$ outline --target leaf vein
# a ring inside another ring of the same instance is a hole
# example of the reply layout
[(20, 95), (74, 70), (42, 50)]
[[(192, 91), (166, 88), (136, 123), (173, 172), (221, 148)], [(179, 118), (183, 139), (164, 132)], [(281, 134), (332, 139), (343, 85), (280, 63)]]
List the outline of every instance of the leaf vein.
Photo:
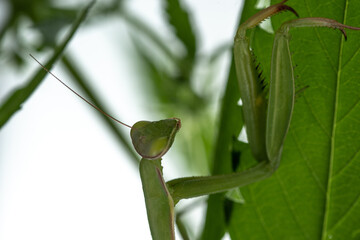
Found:
[(352, 210), (355, 208), (360, 201), (360, 193), (359, 193), (354, 201), (341, 217), (339, 218), (333, 226), (333, 227), (330, 228), (329, 231), (333, 231), (346, 220), (347, 216), (353, 212)]
[[(339, 88), (341, 76), (342, 56), (343, 51), (344, 39), (341, 37), (340, 42), (339, 51), (337, 76), (335, 88), (335, 96), (333, 121), (332, 125), (331, 142), (330, 153), (329, 166), (329, 170), (327, 178), (327, 191), (324, 210), (324, 217), (322, 231), (322, 239), (325, 240), (327, 236), (328, 230), (329, 218), (330, 212), (331, 196), (332, 184), (331, 177), (333, 170), (334, 159), (335, 151), (335, 141), (336, 129), (337, 121), (336, 123), (338, 106), (339, 96)], [(345, 1), (343, 20), (343, 24), (346, 24), (346, 19), (348, 7), (348, 0)]]
[(306, 165), (306, 166), (309, 170), (316, 183), (322, 192), (325, 194), (325, 189), (322, 185), (320, 180), (315, 172), (315, 171), (309, 163), (308, 158), (306, 155), (298, 142), (297, 136), (292, 131), (291, 134), (294, 139), (296, 146), (300, 153)]
[(328, 133), (323, 125), (317, 117), (314, 110), (312, 108), (312, 104), (309, 103), (306, 97), (306, 96), (305, 94), (304, 99), (306, 104), (310, 110), (311, 115), (313, 116), (317, 123), (323, 131), (328, 137), (330, 140), (331, 136), (329, 133)]
[(346, 63), (344, 63), (342, 67), (343, 69), (357, 56), (360, 52), (360, 46), (349, 59)]
[[(259, 205), (257, 204), (255, 204), (255, 211), (258, 216), (259, 219), (262, 227), (264, 230), (268, 238), (269, 239), (273, 239), (268, 229), (267, 228), (264, 220), (260, 210), (259, 209)], [(253, 187), (249, 186), (249, 191), (252, 199), (253, 199), (253, 195), (252, 188)]]
[(333, 179), (338, 177), (342, 175), (342, 174), (347, 168), (351, 166), (351, 164), (356, 158), (360, 153), (360, 149), (358, 149), (350, 159), (340, 170), (333, 174), (332, 179), (333, 181)]
[(277, 181), (278, 181), (285, 199), (286, 203), (288, 206), (290, 210), (290, 212), (299, 228), (301, 231), (301, 232), (306, 239), (310, 239), (310, 237), (300, 224), (299, 219), (296, 214), (294, 208), (290, 202), (289, 199), (290, 198), (286, 187), (284, 187), (283, 183), (279, 177), (278, 178), (278, 174), (275, 174), (275, 177)]
[(358, 99), (354, 105), (348, 110), (348, 112), (343, 115), (343, 117), (338, 120), (337, 123), (338, 124), (348, 116), (349, 116), (351, 112), (355, 109), (356, 109), (356, 108), (359, 104), (360, 103), (360, 99)]

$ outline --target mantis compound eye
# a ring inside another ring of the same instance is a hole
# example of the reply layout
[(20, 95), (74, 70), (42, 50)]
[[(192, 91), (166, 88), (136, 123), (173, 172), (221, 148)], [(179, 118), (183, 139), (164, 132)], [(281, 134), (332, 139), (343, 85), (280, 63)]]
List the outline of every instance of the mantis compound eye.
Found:
[(167, 119), (153, 122), (147, 121), (140, 121), (134, 124), (132, 128), (130, 133), (133, 144), (138, 154), (147, 159), (151, 159), (151, 160), (160, 158), (168, 151), (172, 144), (174, 140), (176, 134), (181, 126), (181, 120), (176, 118)]

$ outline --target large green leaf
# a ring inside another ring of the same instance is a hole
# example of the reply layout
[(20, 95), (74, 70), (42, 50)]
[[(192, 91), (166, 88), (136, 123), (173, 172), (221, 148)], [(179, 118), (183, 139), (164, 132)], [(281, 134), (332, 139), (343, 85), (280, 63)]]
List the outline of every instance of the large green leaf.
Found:
[[(359, 64), (360, 32), (348, 30), (348, 41), (345, 41), (339, 32), (322, 28), (312, 29), (291, 29), (292, 36), (290, 46), (293, 53), (293, 63), (297, 66), (294, 73), (298, 75), (297, 83), (299, 87), (309, 85), (308, 89), (297, 99), (289, 133), (286, 139), (282, 160), (278, 171), (267, 180), (242, 188), (245, 204), (236, 204), (230, 221), (229, 232), (233, 239), (360, 239), (360, 93)], [(312, 0), (292, 0), (287, 3), (297, 10), (301, 17), (327, 17), (352, 26), (360, 26), (360, 2), (345, 0), (328, 1)], [(266, 39), (255, 37), (252, 45), (260, 61), (269, 57), (258, 56), (269, 50), (264, 48)], [(276, 29), (289, 15), (278, 15), (272, 19)], [(254, 35), (263, 34), (261, 28), (256, 28)], [(247, 161), (244, 155), (241, 161)]]

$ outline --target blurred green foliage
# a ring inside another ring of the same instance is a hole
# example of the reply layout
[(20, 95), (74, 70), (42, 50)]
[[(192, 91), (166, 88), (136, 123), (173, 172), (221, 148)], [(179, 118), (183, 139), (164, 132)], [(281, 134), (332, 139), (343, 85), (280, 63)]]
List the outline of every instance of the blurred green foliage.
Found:
[[(22, 0), (13, 0), (9, 1), (5, 1), (4, 5), (7, 9), (6, 18), (1, 26), (0, 33), (0, 45), (5, 36), (12, 39), (13, 48), (1, 48), (1, 54), (4, 58), (4, 55), (11, 61), (20, 66), (25, 63), (22, 52), (29, 49), (36, 49), (40, 51), (47, 47), (55, 47), (59, 32), (66, 26), (75, 21), (78, 10), (77, 8), (69, 9), (52, 6), (54, 2), (45, 0), (34, 0), (30, 1)], [(34, 31), (38, 33), (41, 37), (40, 41), (38, 40), (31, 42), (27, 39), (24, 39), (21, 34), (25, 26), (30, 22)]]
[[(121, 1), (115, 1), (104, 3), (96, 3), (88, 19), (84, 21), (85, 13), (79, 17), (79, 5), (68, 7), (58, 7), (51, 1), (44, 0), (28, 1), (5, 1), (8, 8), (8, 14), (0, 29), (1, 58), (14, 68), (21, 68), (28, 60), (28, 52), (36, 54), (51, 50), (55, 52), (45, 65), (49, 69), (60, 55), (64, 67), (81, 90), (85, 93), (87, 98), (106, 112), (108, 108), (103, 103), (102, 97), (85, 80), (83, 71), (72, 58), (72, 54), (63, 50), (76, 31), (80, 23), (91, 24), (97, 19), (113, 17), (118, 17), (123, 20), (129, 29), (129, 33), (138, 56), (136, 60), (139, 68), (144, 69), (143, 79), (144, 91), (151, 93), (153, 105), (157, 106), (158, 115), (165, 117), (179, 117), (186, 126), (186, 131), (182, 131), (181, 137), (177, 137), (177, 144), (181, 150), (185, 164), (192, 174), (209, 174), (212, 167), (212, 158), (215, 128), (214, 96), (216, 90), (210, 88), (214, 79), (212, 73), (217, 67), (217, 60), (225, 52), (230, 50), (229, 45), (222, 45), (211, 54), (206, 56), (199, 54), (199, 38), (191, 13), (182, 1), (166, 0), (162, 1), (164, 21), (168, 26), (169, 32), (173, 33), (174, 42), (169, 42), (162, 38), (160, 34), (138, 16), (127, 10), (125, 2)], [(2, 127), (9, 121), (15, 112), (21, 109), (21, 105), (29, 98), (46, 75), (45, 71), (39, 69), (38, 73), (29, 79), (27, 85), (8, 93), (4, 102), (0, 103), (0, 122)], [(129, 153), (129, 159), (137, 164), (139, 158), (134, 152), (128, 137), (121, 132), (113, 122), (100, 114), (105, 126), (109, 128), (118, 141), (119, 145)], [(58, 40), (66, 28), (76, 21), (72, 28), (73, 32), (60, 45)], [(208, 70), (208, 74), (203, 74), (203, 79), (199, 79), (195, 72), (199, 66)], [(23, 33), (30, 25), (34, 38), (23, 38)], [(10, 49), (3, 44), (5, 38), (13, 44)], [(159, 53), (155, 54), (145, 46), (150, 46)], [(194, 86), (200, 84), (202, 91), (196, 90)], [(182, 221), (178, 218), (177, 222), (181, 225)]]
[[(96, 19), (114, 16), (122, 18), (128, 26), (132, 37), (134, 46), (139, 56), (137, 60), (140, 67), (145, 69), (144, 80), (145, 89), (151, 89), (152, 101), (157, 104), (159, 113), (165, 117), (174, 116), (180, 117), (186, 124), (188, 131), (183, 133), (182, 138), (178, 140), (187, 159), (191, 159), (196, 156), (197, 161), (189, 160), (188, 165), (195, 173), (208, 174), (211, 167), (210, 155), (213, 143), (214, 129), (214, 115), (212, 108), (214, 103), (212, 90), (208, 87), (212, 81), (211, 74), (205, 75), (207, 79), (196, 79), (194, 72), (200, 64), (210, 71), (216, 67), (216, 60), (224, 52), (229, 50), (229, 46), (219, 48), (211, 56), (200, 56), (198, 52), (198, 37), (189, 11), (181, 1), (164, 1), (162, 3), (164, 15), (164, 19), (167, 23), (170, 31), (174, 34), (175, 44), (166, 42), (156, 31), (139, 17), (126, 10), (126, 5), (122, 0), (96, 4), (90, 19), (85, 23), (90, 24)], [(26, 62), (24, 58), (29, 57), (23, 52), (41, 52), (56, 47), (58, 38), (62, 30), (75, 20), (78, 10), (78, 6), (68, 7), (56, 7), (53, 2), (44, 0), (28, 1), (6, 1), (9, 13), (0, 30), (0, 43), (5, 37), (10, 38), (13, 46), (9, 48), (2, 45), (1, 56), (19, 67)], [(104, 109), (107, 109), (101, 102), (100, 97), (95, 97), (96, 93), (86, 82), (82, 77), (82, 69), (75, 67), (70, 68), (69, 62), (74, 63), (68, 52), (66, 67), (80, 86), (85, 90), (91, 99)], [(23, 38), (21, 34), (24, 28), (30, 24), (34, 33), (38, 37), (33, 40)], [(115, 131), (114, 125), (104, 119), (106, 125), (113, 130), (120, 140), (119, 143), (131, 148), (119, 131)], [(156, 48), (159, 53), (155, 56), (139, 39), (139, 34), (141, 39)], [(201, 82), (203, 91), (196, 91), (193, 86)], [(10, 118), (12, 114), (7, 113), (6, 119)], [(130, 151), (133, 159), (137, 158)], [(159, 55), (164, 57), (159, 61)]]

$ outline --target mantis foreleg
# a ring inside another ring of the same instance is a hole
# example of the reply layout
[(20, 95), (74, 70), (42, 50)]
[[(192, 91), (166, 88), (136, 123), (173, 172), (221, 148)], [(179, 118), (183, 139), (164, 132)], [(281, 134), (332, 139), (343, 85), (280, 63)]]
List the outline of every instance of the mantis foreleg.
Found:
[[(244, 118), (249, 140), (249, 143), (255, 158), (259, 161), (258, 165), (248, 170), (242, 172), (226, 175), (203, 177), (193, 177), (177, 179), (168, 182), (168, 187), (175, 203), (181, 199), (188, 198), (220, 192), (247, 185), (271, 176), (278, 166), (280, 162), (282, 150), (285, 138), (288, 131), (294, 106), (295, 90), (293, 67), (289, 46), (290, 35), (289, 30), (293, 27), (327, 27), (339, 29), (346, 36), (344, 29), (360, 30), (360, 28), (353, 27), (341, 24), (332, 19), (320, 18), (307, 18), (291, 20), (283, 24), (276, 33), (273, 48), (272, 56), (269, 95), (268, 102), (261, 90), (261, 84), (259, 80), (256, 76), (256, 68), (251, 59), (251, 54), (248, 41), (245, 36), (245, 29), (250, 26), (248, 23), (255, 24), (255, 20), (251, 18), (240, 27), (235, 40), (234, 52), (235, 56), (236, 67), (243, 103)], [(258, 14), (257, 16), (266, 16), (263, 14)], [(265, 120), (260, 118), (266, 116)], [(272, 13), (273, 9), (267, 13)]]
[(344, 29), (360, 30), (360, 28), (353, 27), (342, 24), (334, 20), (325, 18), (300, 18), (283, 23), (276, 33), (273, 46), (271, 68), (271, 72), (269, 96), (267, 115), (266, 136), (266, 145), (267, 155), (271, 164), (275, 167), (277, 167), (280, 161), (284, 141), (290, 125), (290, 122), (294, 106), (295, 94), (295, 84), (293, 68), (289, 45), (290, 38), (289, 29), (295, 27), (327, 27), (341, 30), (346, 40), (346, 34)]
[[(246, 127), (246, 131), (250, 147), (255, 158), (259, 161), (267, 161), (268, 157), (266, 153), (265, 135), (266, 123), (266, 115), (267, 101), (259, 75), (252, 53), (250, 49), (250, 44), (246, 34), (247, 29), (252, 28), (259, 24), (260, 22), (274, 14), (283, 11), (289, 10), (298, 16), (295, 10), (284, 4), (286, 1), (271, 6), (257, 13), (242, 24), (237, 31), (234, 42), (234, 57), (237, 76), (240, 88), (240, 93), (243, 104), (243, 115)], [(289, 61), (289, 58), (283, 61)]]

